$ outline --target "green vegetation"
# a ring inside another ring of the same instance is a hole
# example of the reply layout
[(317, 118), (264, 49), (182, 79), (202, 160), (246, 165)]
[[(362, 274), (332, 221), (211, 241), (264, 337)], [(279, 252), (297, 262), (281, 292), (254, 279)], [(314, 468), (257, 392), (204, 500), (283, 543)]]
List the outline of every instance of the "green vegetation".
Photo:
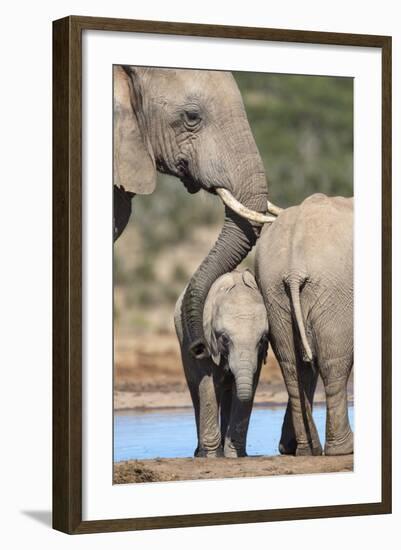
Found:
[(242, 93), (249, 121), (257, 144), (263, 158), (268, 178), (270, 195), (273, 201), (282, 206), (287, 206), (299, 203), (306, 197), (317, 191), (332, 195), (337, 194), (347, 196), (352, 195), (353, 173), (353, 80), (348, 78), (283, 75), (267, 75), (259, 73), (243, 73), (235, 72), (235, 77)]
[[(329, 77), (281, 75), (235, 72), (235, 77), (242, 94), (249, 121), (266, 169), (271, 201), (284, 207), (298, 203), (314, 192), (351, 196), (353, 187), (353, 79)], [(116, 322), (129, 328), (135, 327), (144, 330), (171, 327), (172, 306), (196, 267), (210, 248), (223, 220), (223, 209), (218, 199), (203, 192), (191, 196), (178, 179), (159, 175), (157, 189), (151, 196), (137, 196), (133, 201), (133, 215), (124, 234), (115, 245), (114, 264)], [(246, 265), (250, 266), (252, 259), (246, 259)]]

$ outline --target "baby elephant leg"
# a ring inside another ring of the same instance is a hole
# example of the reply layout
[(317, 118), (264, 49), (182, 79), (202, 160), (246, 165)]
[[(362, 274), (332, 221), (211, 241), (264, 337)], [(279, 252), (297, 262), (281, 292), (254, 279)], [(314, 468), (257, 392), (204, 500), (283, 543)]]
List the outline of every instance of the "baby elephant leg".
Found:
[(325, 389), (327, 406), (325, 455), (344, 455), (353, 453), (353, 433), (350, 426), (348, 414), (347, 397), (347, 384), (352, 365), (352, 357), (347, 356), (341, 358), (326, 360), (320, 362), (319, 366)]
[(220, 413), (220, 417), (221, 441), (224, 443), (227, 432), (230, 420), (232, 404), (232, 383), (230, 382), (229, 384), (225, 384), (221, 392)]
[(230, 458), (243, 457), (247, 456), (246, 451), (246, 442), (247, 434), (252, 407), (252, 401), (241, 402), (235, 394), (235, 391), (232, 399), (232, 403), (230, 419), (227, 429), (224, 444), (224, 456)]

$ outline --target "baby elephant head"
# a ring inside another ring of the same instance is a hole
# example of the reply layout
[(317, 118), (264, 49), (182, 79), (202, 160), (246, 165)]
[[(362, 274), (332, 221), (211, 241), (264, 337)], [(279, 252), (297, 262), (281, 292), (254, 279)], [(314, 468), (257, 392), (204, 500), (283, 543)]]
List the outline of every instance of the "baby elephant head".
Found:
[(248, 270), (242, 271), (238, 270), (224, 275), (217, 280), (212, 287), (205, 305), (204, 318), (204, 331), (210, 347), (210, 353), (215, 364), (231, 371), (235, 379), (237, 395), (240, 401), (251, 401), (256, 384), (255, 375), (262, 361), (266, 360), (268, 344), (268, 325), (267, 314), (263, 299), (252, 273)]

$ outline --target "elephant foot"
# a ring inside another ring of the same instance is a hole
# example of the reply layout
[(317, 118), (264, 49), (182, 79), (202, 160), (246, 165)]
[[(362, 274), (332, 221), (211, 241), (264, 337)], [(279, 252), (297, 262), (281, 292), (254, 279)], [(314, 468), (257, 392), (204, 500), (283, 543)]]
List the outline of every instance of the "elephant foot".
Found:
[(227, 458), (235, 458), (244, 457), (248, 456), (246, 452), (245, 448), (235, 448), (234, 446), (225, 444), (224, 449), (224, 456)]
[(313, 445), (297, 445), (295, 456), (318, 456), (322, 455), (322, 448), (320, 444), (321, 443), (316, 443)]
[(197, 458), (217, 458), (224, 457), (224, 453), (222, 447), (218, 447), (218, 448), (213, 450), (209, 450), (202, 448), (197, 447), (195, 451), (194, 456)]
[(280, 441), (279, 446), (279, 450), (280, 454), (285, 455), (295, 455), (297, 447), (296, 439), (295, 438), (287, 441)]
[(353, 454), (353, 433), (351, 430), (344, 439), (331, 441), (326, 442), (325, 447), (325, 455), (329, 456), (333, 456)]

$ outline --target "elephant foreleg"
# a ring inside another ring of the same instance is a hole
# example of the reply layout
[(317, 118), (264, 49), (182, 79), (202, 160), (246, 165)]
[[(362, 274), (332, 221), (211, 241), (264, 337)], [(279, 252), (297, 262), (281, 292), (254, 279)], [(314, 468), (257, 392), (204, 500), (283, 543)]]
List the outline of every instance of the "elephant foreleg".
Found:
[(219, 390), (216, 386), (212, 374), (205, 374), (201, 379), (199, 386), (199, 424), (198, 447), (194, 456), (203, 457), (209, 457), (222, 456), (223, 452), (222, 450), (220, 429), (219, 420)]
[(194, 359), (188, 352), (184, 345), (182, 348), (182, 360), (186, 379), (190, 393), (194, 409), (197, 434), (197, 444), (194, 455), (199, 457), (212, 456), (218, 456), (222, 455), (222, 451), (219, 422), (218, 414), (219, 408), (219, 395), (220, 381), (213, 378), (213, 370), (208, 359), (201, 362)]

